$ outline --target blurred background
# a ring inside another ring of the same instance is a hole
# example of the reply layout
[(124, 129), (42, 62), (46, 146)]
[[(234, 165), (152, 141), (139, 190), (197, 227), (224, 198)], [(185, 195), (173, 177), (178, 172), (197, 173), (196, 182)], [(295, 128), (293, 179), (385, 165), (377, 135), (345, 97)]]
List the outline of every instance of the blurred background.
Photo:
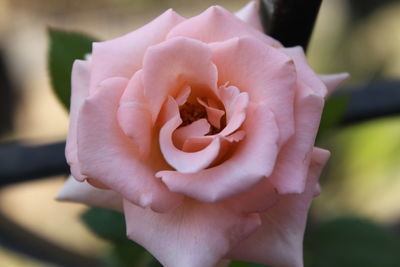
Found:
[[(234, 12), (246, 4), (246, 0), (213, 1), (205, 0), (188, 1), (177, 0), (0, 0), (0, 129), (0, 142), (22, 141), (32, 144), (41, 144), (65, 140), (68, 124), (68, 115), (52, 93), (47, 68), (48, 39), (47, 32), (48, 26), (87, 33), (101, 40), (113, 38), (133, 30), (148, 22), (166, 9), (171, 8), (186, 17), (198, 14), (212, 4), (218, 4)], [(313, 221), (326, 221), (343, 216), (355, 216), (378, 224), (399, 237), (400, 226), (400, 116), (389, 116), (331, 130), (319, 139), (319, 145), (332, 151), (332, 157), (322, 179), (323, 194), (314, 201), (311, 215)], [(359, 87), (382, 80), (393, 81), (400, 80), (400, 1), (376, 0), (324, 0), (316, 24), (308, 50), (308, 59), (317, 73), (349, 72), (351, 76), (342, 89)], [(101, 257), (109, 244), (90, 233), (77, 217), (87, 208), (79, 204), (58, 203), (54, 199), (65, 177), (49, 177), (40, 180), (12, 185), (0, 189), (0, 211), (20, 225), (65, 248), (93, 257)], [(52, 265), (2, 247), (0, 242), (0, 266), (48, 266)]]

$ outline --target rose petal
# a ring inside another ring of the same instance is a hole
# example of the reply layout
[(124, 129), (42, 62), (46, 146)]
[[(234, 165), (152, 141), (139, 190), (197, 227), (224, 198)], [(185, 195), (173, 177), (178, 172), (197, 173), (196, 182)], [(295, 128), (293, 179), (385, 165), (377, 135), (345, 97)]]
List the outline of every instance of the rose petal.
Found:
[(203, 136), (209, 132), (210, 130), (210, 125), (207, 121), (206, 119), (200, 119), (188, 125), (181, 127), (177, 129), (173, 132), (173, 142), (176, 146), (177, 148), (182, 150), (182, 148), (186, 140), (193, 137), (198, 137)]
[(320, 184), (318, 183), (316, 183), (314, 191), (314, 195), (312, 196), (316, 197), (319, 196), (322, 190)]
[(260, 5), (259, 0), (255, 0), (257, 1), (251, 1), (245, 6), (234, 14), (243, 21), (247, 23), (247, 24), (260, 31), (263, 31), (263, 27), (261, 23), (261, 20), (259, 12), (260, 12)]
[(279, 196), (276, 190), (268, 178), (263, 178), (259, 183), (254, 186), (249, 190), (241, 194), (232, 197), (224, 201), (224, 205), (229, 205), (238, 212), (245, 213), (256, 213), (264, 212), (274, 205), (278, 201)]
[(179, 106), (180, 106), (186, 103), (189, 96), (191, 92), (191, 90), (190, 86), (185, 86), (178, 94), (175, 99)]
[(186, 140), (183, 145), (182, 150), (186, 152), (195, 152), (203, 149), (211, 143), (216, 136), (220, 137), (220, 149), (218, 155), (209, 166), (213, 166), (219, 163), (221, 163), (224, 158), (228, 152), (234, 150), (235, 146), (230, 143), (232, 143), (241, 141), (245, 136), (245, 131), (240, 130), (228, 136), (222, 136), (218, 134), (211, 136), (210, 135), (195, 137), (191, 137)]
[(81, 173), (77, 153), (77, 123), (80, 109), (85, 99), (89, 93), (90, 67), (90, 62), (80, 60), (76, 60), (73, 65), (72, 71), (71, 86), (71, 95), (70, 118), (70, 122), (68, 134), (68, 137), (66, 141), (66, 146), (65, 153), (67, 161), (71, 168), (71, 173), (77, 180), (82, 181), (87, 177)]
[(279, 132), (275, 120), (274, 116), (266, 104), (253, 105), (248, 106), (248, 114), (253, 114), (244, 121), (243, 129), (246, 133), (246, 138), (237, 144), (237, 148), (231, 158), (218, 166), (203, 170), (197, 173), (189, 174), (184, 174), (174, 171), (161, 171), (156, 174), (157, 177), (161, 177), (163, 181), (172, 192), (179, 192), (204, 202), (215, 202), (246, 191), (260, 181), (265, 176), (269, 176), (272, 172), (278, 151), (277, 141)]
[(202, 150), (195, 152), (190, 152), (190, 153), (182, 151), (176, 148), (172, 140), (173, 131), (183, 122), (180, 118), (179, 112), (177, 104), (173, 98), (169, 97), (166, 104), (167, 109), (175, 109), (175, 116), (172, 118), (161, 127), (159, 138), (161, 151), (166, 161), (179, 172), (184, 173), (195, 173), (209, 166), (212, 161), (218, 156), (220, 148), (220, 141), (218, 137), (215, 137), (209, 145)]
[(327, 93), (327, 89), (323, 82), (319, 79), (317, 74), (313, 70), (308, 63), (304, 52), (303, 48), (299, 46), (295, 46), (297, 47), (285, 48), (280, 49), (294, 60), (295, 65), (298, 79), (297, 82), (298, 86), (304, 87), (309, 89), (312, 91), (309, 93), (313, 93), (320, 96), (324, 98)]
[[(191, 137), (185, 140), (184, 145), (183, 143), (182, 151), (189, 152), (194, 152), (199, 151), (205, 148), (206, 147), (214, 140), (215, 136), (210, 136), (206, 135), (208, 136), (195, 137)], [(221, 152), (222, 146), (220, 146), (220, 154)]]
[(220, 98), (223, 104), (226, 111), (226, 120), (230, 122), (230, 118), (233, 113), (233, 107), (236, 101), (235, 100), (240, 93), (239, 89), (237, 87), (233, 86), (228, 86), (222, 85), (224, 86), (220, 86), (218, 91), (219, 95)]
[(122, 199), (120, 195), (115, 192), (111, 190), (102, 190), (94, 187), (85, 182), (78, 182), (74, 177), (70, 176), (64, 184), (58, 194), (56, 198), (59, 201), (68, 201), (87, 204), (85, 205), (96, 206), (121, 211), (123, 210), (122, 203)]
[(91, 178), (87, 178), (86, 181), (86, 182), (92, 186), (97, 188), (100, 189), (104, 189), (109, 190), (110, 188), (106, 185), (97, 180), (95, 180)]
[(154, 45), (163, 41), (170, 30), (175, 26), (185, 20), (185, 19), (171, 9), (170, 9), (149, 23), (142, 27), (121, 37), (107, 41), (93, 44), (92, 63), (92, 74), (90, 84), (91, 94), (95, 92), (98, 84), (105, 79), (113, 77), (122, 77), (129, 78), (138, 70), (142, 67), (142, 62), (145, 51), (147, 50), (149, 46)]
[(283, 145), (294, 132), (294, 114), (293, 105), (296, 86), (296, 71), (292, 59), (278, 49), (268, 46), (253, 38), (236, 38), (220, 43), (210, 44), (213, 54), (213, 61), (218, 66), (219, 84), (224, 84), (228, 82), (240, 89), (241, 92), (248, 92), (250, 98), (250, 102), (259, 103), (263, 102), (267, 104), (275, 115), (279, 128), (280, 134), (279, 145)]
[(225, 40), (237, 37), (243, 37), (248, 36), (256, 38), (266, 44), (277, 47), (283, 47), (280, 43), (274, 39), (266, 35), (239, 19), (233, 14), (222, 7), (218, 6), (212, 6), (197, 16), (195, 16), (186, 20), (172, 29), (166, 39), (172, 38), (177, 36), (181, 36), (196, 39), (206, 43), (226, 41)]
[[(117, 111), (120, 98), (128, 81), (122, 78), (112, 78), (106, 80), (100, 84), (101, 88), (96, 94), (88, 98), (82, 106), (78, 122), (78, 157), (81, 164), (82, 173), (108, 186), (128, 200), (138, 205), (144, 206), (148, 206), (157, 211), (165, 211), (175, 207), (181, 202), (182, 196), (170, 192), (159, 180), (154, 178), (154, 170), (165, 169), (166, 165), (158, 166), (152, 166), (148, 163), (138, 159), (134, 146), (128, 137), (122, 131), (117, 120)], [(157, 154), (153, 148), (150, 156), (157, 163), (162, 164), (162, 160), (157, 159)]]
[(231, 103), (230, 108), (227, 112), (229, 111), (229, 120), (227, 120), (227, 124), (226, 126), (219, 134), (223, 136), (226, 136), (232, 133), (238, 129), (243, 123), (246, 117), (246, 112), (249, 102), (249, 97), (247, 93), (243, 92), (238, 95), (233, 99), (234, 103)]
[(130, 81), (120, 100), (120, 105), (118, 109), (118, 121), (123, 131), (137, 147), (142, 158), (147, 158), (149, 155), (151, 147), (152, 133), (152, 121), (150, 108), (144, 96), (141, 71), (137, 71)]
[(255, 214), (242, 215), (233, 211), (223, 205), (215, 204), (205, 204), (189, 200), (185, 200), (184, 204), (174, 210), (167, 213), (157, 213), (147, 209), (143, 209), (125, 201), (124, 204), (124, 210), (126, 218), (127, 231), (129, 238), (141, 245), (153, 254), (164, 266), (171, 267), (195, 267), (214, 266), (230, 249), (235, 244), (255, 231), (259, 225), (259, 216)]
[(208, 46), (196, 40), (195, 40), (180, 37), (168, 40), (158, 45), (153, 46), (148, 49), (144, 58), (143, 67), (143, 80), (145, 91), (145, 96), (148, 100), (152, 109), (153, 121), (156, 120), (163, 103), (166, 101), (168, 95), (173, 96), (177, 95), (179, 90), (185, 85), (191, 85), (193, 94), (195, 90), (194, 86), (201, 89), (197, 90), (198, 97), (207, 97), (215, 95), (217, 80), (217, 70), (211, 59), (211, 52)]
[(279, 154), (273, 175), (271, 177), (271, 181), (275, 186), (280, 194), (302, 193), (304, 190), (307, 178), (308, 168), (311, 158), (311, 154), (315, 141), (316, 134), (318, 129), (324, 102), (321, 96), (311, 94), (309, 95), (305, 95), (306, 93), (299, 92), (296, 98), (296, 103), (295, 108), (296, 112), (295, 116), (296, 122), (296, 133), (285, 145)]
[(225, 113), (224, 111), (210, 106), (200, 99), (198, 97), (197, 101), (206, 109), (208, 121), (215, 127), (219, 129), (221, 125), (221, 119)]
[(228, 136), (224, 137), (224, 139), (230, 142), (237, 142), (241, 140), (245, 137), (246, 133), (244, 132), (246, 131), (240, 130)]
[(315, 148), (312, 154), (312, 160), (308, 175), (306, 191), (301, 194), (283, 195), (274, 206), (261, 215), (262, 221), (262, 227), (257, 230), (248, 238), (239, 243), (226, 257), (229, 258), (265, 264), (273, 266), (292, 267), (299, 267), (303, 266), (302, 248), (305, 225), (309, 206), (313, 197), (314, 189), (319, 177), (320, 173), (329, 157), (330, 153), (326, 150)]
[(328, 95), (329, 95), (340, 85), (347, 79), (348, 79), (350, 75), (347, 73), (337, 73), (339, 74), (323, 75), (318, 75), (321, 80), (325, 85), (326, 86), (328, 91)]
[(326, 95), (327, 91), (325, 86), (307, 63), (302, 47), (280, 49), (293, 58), (297, 73), (297, 89), (295, 103), (295, 133), (282, 149), (278, 157), (277, 164), (270, 181), (275, 185), (279, 193), (283, 194), (296, 193), (303, 193), (307, 178), (308, 168), (311, 157), (311, 152), (313, 148), (324, 104), (324, 98)]

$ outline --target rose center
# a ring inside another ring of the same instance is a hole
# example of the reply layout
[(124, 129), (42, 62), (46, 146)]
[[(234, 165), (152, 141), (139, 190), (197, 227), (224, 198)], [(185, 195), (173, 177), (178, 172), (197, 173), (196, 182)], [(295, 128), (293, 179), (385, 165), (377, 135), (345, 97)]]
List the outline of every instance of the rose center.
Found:
[[(186, 103), (180, 106), (179, 110), (182, 121), (181, 125), (178, 128), (186, 126), (200, 119), (208, 119), (208, 116), (206, 108), (204, 106), (197, 102), (193, 103), (189, 102), (186, 102)], [(221, 131), (221, 127), (217, 128), (212, 125), (212, 122), (210, 125), (210, 131), (206, 134), (209, 135), (213, 135), (218, 133)], [(222, 128), (225, 127), (225, 116), (224, 114), (222, 121)]]
[(207, 113), (205, 107), (204, 107), (198, 103), (194, 103), (186, 102), (185, 104), (181, 105), (179, 109), (181, 118), (183, 123), (179, 126), (182, 127), (190, 124), (193, 122), (203, 118), (207, 118)]

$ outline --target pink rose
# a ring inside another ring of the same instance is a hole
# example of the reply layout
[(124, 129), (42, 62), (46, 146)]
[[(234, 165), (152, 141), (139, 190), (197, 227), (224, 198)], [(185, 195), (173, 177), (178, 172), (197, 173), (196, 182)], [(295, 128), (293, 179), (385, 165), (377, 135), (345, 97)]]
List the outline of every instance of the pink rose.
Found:
[(73, 66), (72, 81), (71, 122), (67, 140), (66, 155), (72, 174), (60, 193), (59, 199), (76, 201), (121, 210), (125, 214), (128, 237), (148, 249), (164, 266), (214, 266), (221, 259), (238, 259), (276, 266), (302, 266), (302, 242), (308, 208), (312, 198), (318, 193), (318, 177), (329, 156), (329, 151), (313, 147), (326, 94), (345, 78), (346, 74), (319, 76), (310, 68), (300, 47), (285, 48), (277, 41), (262, 33), (256, 3), (252, 2), (235, 15), (218, 6), (211, 7), (197, 16), (187, 19), (169, 10), (143, 27), (126, 35), (106, 42), (94, 43), (92, 58), (86, 61), (77, 60)]

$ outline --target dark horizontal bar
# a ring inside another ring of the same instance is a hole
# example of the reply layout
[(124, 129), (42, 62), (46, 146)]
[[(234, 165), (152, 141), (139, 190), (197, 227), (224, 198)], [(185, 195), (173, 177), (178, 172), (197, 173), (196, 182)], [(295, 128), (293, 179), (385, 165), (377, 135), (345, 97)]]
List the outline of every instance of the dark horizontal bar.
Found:
[(363, 86), (344, 89), (338, 91), (332, 97), (346, 95), (349, 99), (348, 106), (341, 122), (341, 126), (345, 126), (351, 124), (388, 116), (400, 115), (400, 80), (382, 80), (378, 81), (373, 81)]
[(39, 178), (62, 174), (67, 174), (69, 170), (64, 154), (65, 142), (61, 142), (57, 143), (32, 146), (19, 143), (12, 143), (2, 144), (0, 147), (0, 187), (8, 184), (22, 182), (32, 180)]

